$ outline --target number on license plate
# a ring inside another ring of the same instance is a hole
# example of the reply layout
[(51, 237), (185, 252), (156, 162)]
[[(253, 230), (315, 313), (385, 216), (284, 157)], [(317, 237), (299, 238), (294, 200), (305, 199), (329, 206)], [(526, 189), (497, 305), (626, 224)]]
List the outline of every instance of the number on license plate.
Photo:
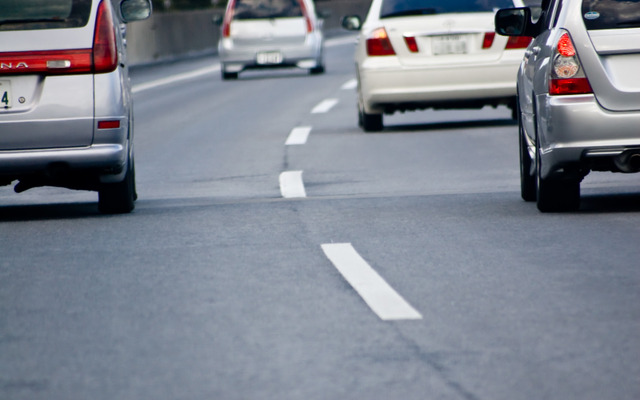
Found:
[(257, 54), (257, 63), (261, 65), (278, 64), (282, 63), (282, 54), (279, 52), (262, 52)]
[(0, 108), (7, 108), (11, 107), (11, 89), (10, 82), (8, 81), (0, 81)]
[(441, 36), (434, 36), (432, 39), (432, 51), (434, 55), (461, 54), (467, 53), (467, 44), (463, 36), (459, 35), (445, 35)]

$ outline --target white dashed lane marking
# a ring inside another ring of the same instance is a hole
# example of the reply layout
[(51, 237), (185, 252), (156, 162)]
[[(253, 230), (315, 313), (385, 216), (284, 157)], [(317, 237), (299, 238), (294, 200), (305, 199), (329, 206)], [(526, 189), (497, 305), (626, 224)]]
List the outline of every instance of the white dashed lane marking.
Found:
[(301, 145), (305, 144), (311, 131), (312, 127), (308, 126), (301, 126), (293, 129), (290, 133), (284, 145)]
[(326, 113), (338, 103), (338, 99), (333, 98), (331, 99), (327, 99), (323, 101), (317, 105), (312, 109), (311, 113), (315, 114), (318, 113)]
[(322, 244), (321, 246), (325, 254), (337, 269), (368, 305), (382, 320), (411, 320), (422, 319), (422, 315), (401, 297), (356, 251), (350, 243)]
[(306, 197), (306, 193), (302, 179), (302, 171), (286, 171), (281, 173), (279, 177), (280, 187), (282, 197), (287, 198), (302, 198)]
[(356, 79), (352, 79), (346, 82), (341, 86), (341, 90), (351, 90), (357, 88), (357, 81)]

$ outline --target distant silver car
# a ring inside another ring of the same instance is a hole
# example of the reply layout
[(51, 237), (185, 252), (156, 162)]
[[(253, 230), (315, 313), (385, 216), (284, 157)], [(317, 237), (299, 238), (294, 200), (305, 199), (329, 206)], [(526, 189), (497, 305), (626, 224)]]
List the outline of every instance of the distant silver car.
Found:
[(136, 199), (133, 136), (133, 113), (125, 51), (121, 29), (121, 23), (148, 18), (151, 12), (150, 0), (120, 0), (116, 10), (110, 0), (9, 0), (0, 5), (0, 185), (8, 185), (18, 180), (15, 191), (19, 193), (37, 186), (52, 186), (99, 191), (99, 210), (106, 213), (126, 213), (132, 210)]
[(229, 0), (223, 20), (216, 21), (221, 23), (221, 37), (218, 47), (221, 64), (222, 79), (234, 79), (238, 77), (238, 73), (251, 68), (292, 67), (307, 69), (313, 74), (323, 73), (325, 69), (323, 51), (324, 38), (322, 31), (322, 20), (317, 17), (313, 0)]
[(537, 208), (543, 212), (578, 209), (580, 199), (580, 182), (591, 171), (606, 171), (632, 173), (640, 171), (640, 5), (637, 1), (615, 0), (544, 0), (542, 6), (542, 14), (536, 22), (532, 22), (530, 8), (503, 9), (498, 12), (495, 19), (496, 30), (500, 35), (517, 36), (534, 36), (518, 72), (518, 89), (521, 189), (522, 198), (527, 201), (537, 201)]

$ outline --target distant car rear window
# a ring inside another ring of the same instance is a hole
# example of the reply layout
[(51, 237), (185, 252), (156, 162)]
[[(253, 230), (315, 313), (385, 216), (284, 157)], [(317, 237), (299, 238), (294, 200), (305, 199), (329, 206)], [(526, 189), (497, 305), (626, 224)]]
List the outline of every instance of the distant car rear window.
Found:
[(381, 9), (380, 18), (386, 18), (407, 16), (452, 13), (492, 12), (498, 9), (515, 7), (512, 0), (413, 0), (384, 0)]
[(302, 17), (303, 13), (298, 0), (237, 0), (235, 6), (233, 18), (237, 20), (258, 19), (282, 18), (289, 17)]
[(582, 7), (582, 11), (583, 19), (588, 30), (609, 29), (634, 28), (640, 27), (640, 0), (583, 0)]
[(88, 21), (91, 7), (91, 0), (1, 0), (0, 13), (0, 31), (19, 30), (29, 30), (48, 29), (81, 27), (86, 25)]

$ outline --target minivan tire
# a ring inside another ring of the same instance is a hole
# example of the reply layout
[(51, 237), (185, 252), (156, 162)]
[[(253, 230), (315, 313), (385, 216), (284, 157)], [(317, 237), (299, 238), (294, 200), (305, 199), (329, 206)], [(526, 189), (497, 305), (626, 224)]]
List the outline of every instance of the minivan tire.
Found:
[(102, 184), (99, 190), (99, 211), (104, 214), (117, 214), (130, 213), (135, 208), (135, 201), (137, 197), (135, 181), (135, 168), (133, 158), (130, 158), (127, 167), (127, 171), (124, 178), (121, 182), (113, 183), (108, 183)]

